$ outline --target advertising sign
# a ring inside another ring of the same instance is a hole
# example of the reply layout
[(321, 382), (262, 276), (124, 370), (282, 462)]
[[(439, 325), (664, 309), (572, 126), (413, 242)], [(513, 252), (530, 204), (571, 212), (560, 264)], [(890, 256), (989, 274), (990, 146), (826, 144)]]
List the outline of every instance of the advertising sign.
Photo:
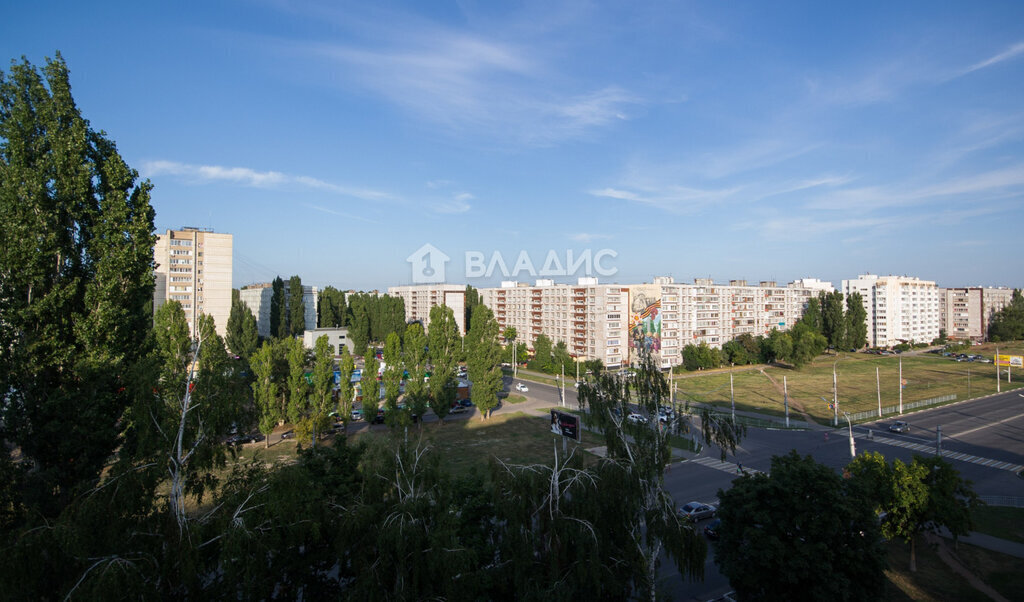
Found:
[(1001, 366), (1017, 367), (1019, 368), (1024, 367), (1024, 356), (1006, 355), (996, 355), (996, 365)]
[(551, 431), (556, 434), (559, 434), (579, 442), (581, 441), (581, 432), (580, 417), (574, 414), (561, 412), (557, 410), (551, 410)]

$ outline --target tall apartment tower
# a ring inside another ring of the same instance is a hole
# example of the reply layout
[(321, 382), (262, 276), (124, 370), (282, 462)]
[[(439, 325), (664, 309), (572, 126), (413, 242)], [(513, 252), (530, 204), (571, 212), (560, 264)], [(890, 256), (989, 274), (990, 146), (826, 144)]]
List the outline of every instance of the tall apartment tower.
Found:
[(939, 290), (934, 281), (923, 281), (916, 277), (898, 276), (880, 276), (868, 274), (854, 279), (842, 281), (842, 293), (847, 296), (855, 292), (861, 293), (867, 317), (867, 336), (869, 344), (876, 347), (887, 347), (903, 342), (928, 343), (938, 337), (940, 327)]
[(1013, 290), (1008, 288), (982, 287), (947, 288), (939, 288), (940, 328), (944, 330), (948, 337), (961, 340), (982, 341), (987, 340), (988, 326), (994, 314), (1010, 303)]
[(206, 228), (184, 227), (179, 230), (170, 230), (158, 235), (154, 251), (156, 285), (154, 295), (154, 312), (167, 301), (174, 300), (182, 304), (190, 329), (193, 334), (200, 314), (206, 314), (214, 317), (217, 334), (225, 336), (231, 305), (233, 235), (223, 233), (216, 233)]
[(443, 284), (422, 284), (418, 285), (406, 285), (389, 287), (387, 294), (403, 298), (407, 323), (419, 321), (425, 329), (429, 329), (429, 315), (431, 308), (437, 305), (444, 305), (452, 308), (460, 334), (465, 335), (468, 329), (469, 325), (465, 323), (465, 285)]

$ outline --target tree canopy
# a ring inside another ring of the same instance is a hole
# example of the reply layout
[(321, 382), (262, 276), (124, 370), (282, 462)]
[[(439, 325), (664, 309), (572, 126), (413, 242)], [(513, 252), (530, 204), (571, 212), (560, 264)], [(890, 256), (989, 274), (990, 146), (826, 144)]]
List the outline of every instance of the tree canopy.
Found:
[(989, 324), (988, 336), (990, 340), (995, 342), (1019, 340), (1024, 339), (1024, 297), (1019, 289), (1014, 289), (1010, 304), (1000, 310), (993, 315)]

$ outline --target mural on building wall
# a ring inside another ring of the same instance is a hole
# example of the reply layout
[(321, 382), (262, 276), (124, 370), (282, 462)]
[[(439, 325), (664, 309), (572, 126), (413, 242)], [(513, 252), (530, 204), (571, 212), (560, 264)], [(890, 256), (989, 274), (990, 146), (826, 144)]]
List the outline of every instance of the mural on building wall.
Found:
[(636, 349), (644, 349), (648, 351), (658, 352), (661, 348), (661, 300), (651, 292), (635, 291), (630, 304), (630, 319), (629, 323), (630, 347)]

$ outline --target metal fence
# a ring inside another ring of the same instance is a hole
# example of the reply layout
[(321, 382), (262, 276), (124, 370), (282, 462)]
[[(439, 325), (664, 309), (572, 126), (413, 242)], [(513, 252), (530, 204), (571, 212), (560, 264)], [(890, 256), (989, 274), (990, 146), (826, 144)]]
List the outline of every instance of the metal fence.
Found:
[[(882, 413), (880, 416), (877, 410), (870, 410), (854, 413), (849, 415), (849, 419), (854, 422), (873, 418), (880, 418), (885, 415), (898, 413), (900, 409), (899, 405), (882, 407)], [(956, 400), (957, 396), (955, 393), (942, 396), (923, 400), (915, 402), (904, 403), (902, 407), (904, 412), (918, 408), (925, 407)]]
[(1024, 508), (1024, 497), (1004, 496), (979, 496), (979, 499), (989, 506), (999, 506), (1019, 508)]

